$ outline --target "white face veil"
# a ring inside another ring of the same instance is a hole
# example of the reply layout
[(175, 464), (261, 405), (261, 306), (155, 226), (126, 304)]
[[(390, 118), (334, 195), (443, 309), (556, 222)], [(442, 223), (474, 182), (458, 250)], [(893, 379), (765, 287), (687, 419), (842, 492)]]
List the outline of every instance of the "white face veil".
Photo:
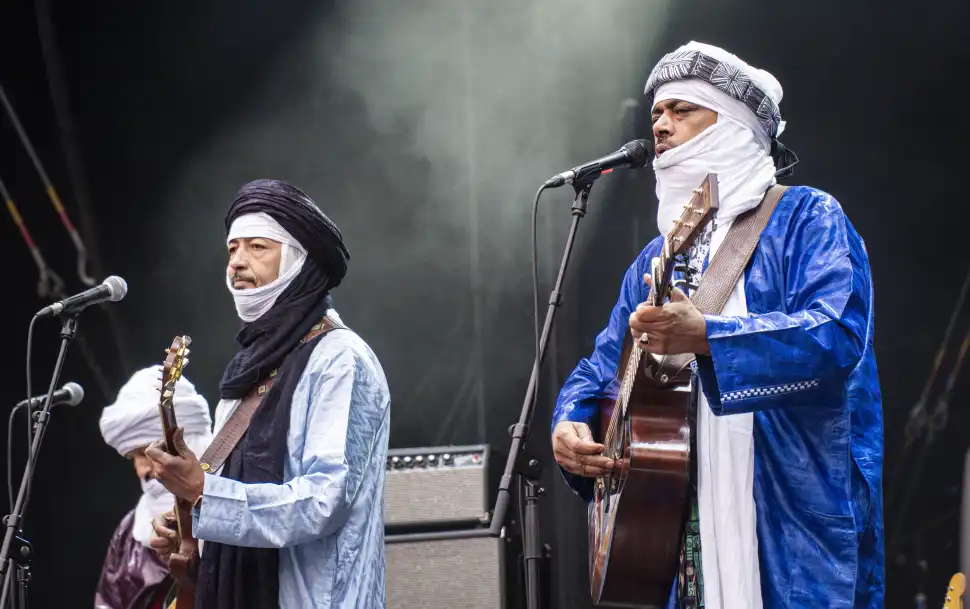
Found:
[(714, 87), (698, 79), (670, 81), (657, 89), (656, 102), (676, 99), (690, 102), (717, 112), (717, 122), (684, 144), (668, 150), (653, 161), (656, 178), (656, 193), (658, 200), (658, 228), (663, 235), (669, 232), (692, 195), (692, 191), (699, 186), (709, 172), (718, 175), (719, 208), (716, 218), (717, 225), (728, 224), (739, 215), (757, 206), (768, 189), (776, 183), (774, 162), (770, 154), (770, 140), (759, 127), (757, 119), (745, 106)]
[(300, 273), (307, 255), (301, 244), (273, 218), (264, 212), (241, 215), (232, 222), (227, 238), (227, 246), (233, 239), (246, 238), (263, 238), (272, 240), (281, 244), (281, 254), (279, 274), (277, 279), (263, 286), (238, 290), (233, 287), (233, 283), (228, 274), (226, 278), (227, 286), (233, 298), (239, 317), (246, 322), (254, 321), (263, 315), (273, 306), (280, 295)]

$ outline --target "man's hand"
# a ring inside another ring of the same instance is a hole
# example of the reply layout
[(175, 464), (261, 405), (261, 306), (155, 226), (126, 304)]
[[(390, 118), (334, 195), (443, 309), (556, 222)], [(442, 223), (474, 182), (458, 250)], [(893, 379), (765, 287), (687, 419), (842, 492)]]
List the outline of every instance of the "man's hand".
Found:
[(150, 539), (150, 546), (158, 555), (164, 564), (167, 566), (171, 555), (178, 551), (179, 543), (176, 519), (173, 511), (170, 511), (152, 520), (153, 529), (153, 533)]
[(611, 471), (614, 464), (612, 460), (602, 455), (605, 446), (594, 441), (589, 427), (585, 424), (568, 421), (562, 421), (556, 425), (553, 431), (552, 443), (555, 459), (559, 465), (569, 472), (586, 477), (595, 477), (605, 475)]
[[(702, 355), (710, 355), (710, 347), (707, 339), (706, 321), (703, 315), (679, 288), (672, 288), (669, 301), (659, 308), (641, 302), (630, 316), (629, 323), (638, 347), (647, 352), (660, 355), (675, 355), (692, 353)], [(644, 275), (647, 285), (652, 285), (651, 275)], [(646, 333), (646, 343), (640, 338)]]
[(152, 462), (155, 476), (169, 492), (180, 498), (193, 503), (202, 495), (204, 484), (204, 472), (195, 455), (185, 444), (183, 428), (176, 428), (174, 435), (174, 445), (180, 456), (173, 456), (164, 451), (164, 441), (157, 441), (153, 443), (146, 449), (145, 454)]

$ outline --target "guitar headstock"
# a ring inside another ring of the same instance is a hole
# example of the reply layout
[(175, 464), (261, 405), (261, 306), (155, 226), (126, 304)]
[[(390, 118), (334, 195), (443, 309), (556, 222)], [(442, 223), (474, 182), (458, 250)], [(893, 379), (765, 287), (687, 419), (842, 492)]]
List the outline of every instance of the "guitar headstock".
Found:
[(670, 281), (673, 269), (670, 263), (675, 257), (685, 255), (714, 216), (719, 206), (717, 179), (716, 174), (708, 174), (698, 187), (694, 189), (691, 199), (685, 206), (681, 216), (665, 237), (661, 256), (654, 260), (651, 276), (653, 280), (653, 287), (651, 291), (651, 301), (656, 306), (661, 306), (669, 294), (671, 285)]
[(181, 379), (183, 370), (189, 363), (188, 356), (191, 351), (187, 348), (191, 342), (191, 338), (187, 336), (176, 336), (171, 345), (166, 351), (166, 357), (162, 366), (162, 372), (159, 405), (164, 434), (168, 450), (171, 454), (176, 454), (173, 442), (173, 435), (178, 423), (175, 417), (173, 400), (177, 382)]
[(672, 257), (686, 253), (713, 217), (717, 210), (719, 205), (717, 185), (717, 178), (715, 174), (708, 174), (700, 186), (694, 189), (692, 199), (685, 205), (683, 213), (665, 239), (665, 244), (669, 249), (669, 256)]
[(963, 609), (964, 605), (962, 600), (966, 587), (966, 580), (964, 575), (958, 572), (952, 576), (948, 588), (943, 609)]

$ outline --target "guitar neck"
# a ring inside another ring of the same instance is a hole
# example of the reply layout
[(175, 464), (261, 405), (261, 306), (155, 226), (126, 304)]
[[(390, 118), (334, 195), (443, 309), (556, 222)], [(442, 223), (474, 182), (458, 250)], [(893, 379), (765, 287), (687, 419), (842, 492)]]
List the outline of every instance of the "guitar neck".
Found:
[(162, 401), (159, 406), (163, 431), (163, 435), (166, 445), (166, 450), (169, 454), (176, 455), (178, 454), (174, 444), (174, 434), (177, 427), (177, 423), (171, 398), (170, 395), (167, 400), (163, 393)]
[(651, 277), (652, 284), (648, 301), (653, 306), (662, 306), (669, 296), (673, 269), (672, 259), (669, 255), (666, 239), (660, 254), (654, 261)]

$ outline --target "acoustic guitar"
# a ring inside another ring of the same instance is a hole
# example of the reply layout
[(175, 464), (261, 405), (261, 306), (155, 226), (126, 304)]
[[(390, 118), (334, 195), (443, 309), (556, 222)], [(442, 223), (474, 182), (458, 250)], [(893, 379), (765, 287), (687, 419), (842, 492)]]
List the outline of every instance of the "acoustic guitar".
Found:
[[(665, 607), (678, 568), (689, 478), (691, 431), (688, 417), (690, 396), (690, 365), (694, 354), (656, 357), (635, 346), (631, 333), (627, 331), (618, 366), (618, 397), (600, 403), (600, 428), (606, 455), (616, 462), (612, 472), (595, 480), (594, 498), (589, 508), (589, 574), (592, 600), (595, 605), (657, 608)], [(710, 173), (696, 190), (673, 229), (665, 237), (661, 255), (653, 261), (651, 290), (647, 303), (661, 307), (671, 293), (674, 268), (686, 263), (691, 248), (718, 208), (716, 176)]]
[(943, 609), (964, 609), (964, 604), (962, 600), (966, 587), (966, 580), (964, 575), (958, 572), (952, 576), (948, 588), (943, 607)]
[[(198, 553), (198, 545), (192, 534), (192, 506), (189, 501), (177, 498), (174, 510), (179, 538), (179, 550), (171, 555), (169, 565), (170, 574), (174, 582), (173, 591), (168, 595), (175, 599), (167, 609), (193, 609), (195, 601), (195, 582), (190, 572), (193, 558)], [(176, 384), (182, 375), (182, 371), (188, 364), (190, 336), (176, 336), (167, 352), (162, 368), (159, 408), (166, 448), (169, 454), (178, 455), (174, 442), (174, 433), (178, 426), (176, 419), (173, 400), (175, 392)]]

